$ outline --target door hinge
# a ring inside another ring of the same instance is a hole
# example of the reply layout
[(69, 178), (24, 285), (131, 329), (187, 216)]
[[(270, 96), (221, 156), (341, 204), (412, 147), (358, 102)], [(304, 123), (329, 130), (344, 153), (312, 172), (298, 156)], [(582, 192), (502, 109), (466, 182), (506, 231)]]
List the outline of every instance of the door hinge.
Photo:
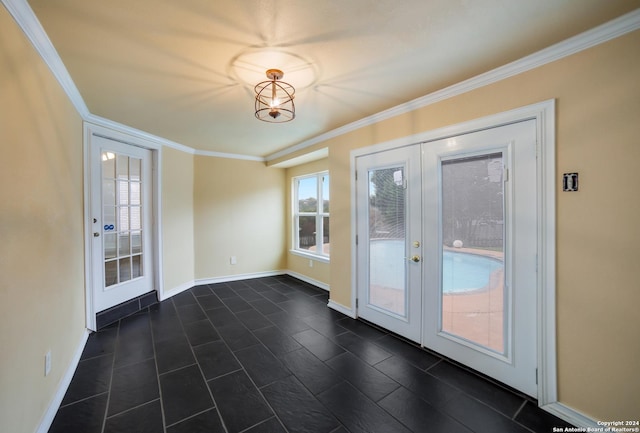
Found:
[(355, 301), (355, 306), (357, 310), (359, 304), (358, 302), (358, 298), (356, 298)]
[(538, 368), (536, 368), (535, 371), (535, 382), (537, 386), (538, 383)]
[(356, 169), (355, 174), (355, 179), (357, 182), (358, 177), (358, 173)]
[(509, 180), (509, 169), (505, 167), (504, 172), (504, 182), (508, 182)]
[(355, 238), (355, 244), (358, 245), (358, 235), (356, 235)]

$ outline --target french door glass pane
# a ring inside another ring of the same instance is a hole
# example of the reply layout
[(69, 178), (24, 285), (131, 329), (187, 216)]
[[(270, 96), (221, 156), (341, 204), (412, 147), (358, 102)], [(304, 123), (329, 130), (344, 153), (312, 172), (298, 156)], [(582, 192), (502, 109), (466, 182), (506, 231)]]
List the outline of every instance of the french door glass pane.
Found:
[(442, 188), (442, 254), (441, 309), (442, 317), (441, 330), (501, 354), (505, 352), (506, 294), (504, 287), (504, 200), (503, 161), (502, 152), (449, 160), (441, 162)]
[(402, 316), (406, 315), (406, 267), (405, 252), (406, 190), (404, 186), (404, 167), (369, 170), (369, 204), (368, 208), (369, 230), (369, 295), (368, 304)]
[(102, 161), (103, 229), (103, 242), (105, 265), (105, 287), (121, 283), (142, 276), (142, 218), (143, 213), (141, 191), (144, 180), (142, 176), (142, 159), (107, 151), (102, 153)]

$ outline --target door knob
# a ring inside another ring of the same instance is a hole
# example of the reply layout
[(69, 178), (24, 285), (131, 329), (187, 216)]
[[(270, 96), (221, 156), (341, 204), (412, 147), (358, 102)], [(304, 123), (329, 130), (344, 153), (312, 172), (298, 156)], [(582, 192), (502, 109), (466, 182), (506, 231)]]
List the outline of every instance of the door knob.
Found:
[(99, 237), (100, 233), (99, 235), (99, 232), (94, 232), (93, 235), (95, 237)]
[(413, 256), (409, 259), (414, 262), (420, 262), (421, 259), (420, 256), (416, 255)]

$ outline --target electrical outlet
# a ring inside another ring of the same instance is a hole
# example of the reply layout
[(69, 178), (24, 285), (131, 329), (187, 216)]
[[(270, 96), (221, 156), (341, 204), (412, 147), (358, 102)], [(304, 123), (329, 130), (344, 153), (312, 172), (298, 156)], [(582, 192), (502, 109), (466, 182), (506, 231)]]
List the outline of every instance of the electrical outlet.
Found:
[(311, 258), (309, 261), (309, 267), (312, 268), (313, 266), (313, 261)]
[(237, 260), (236, 256), (231, 256), (230, 259), (230, 263), (231, 265), (235, 265), (237, 264)]
[(45, 355), (45, 376), (46, 376), (50, 373), (51, 369), (51, 351), (49, 350)]

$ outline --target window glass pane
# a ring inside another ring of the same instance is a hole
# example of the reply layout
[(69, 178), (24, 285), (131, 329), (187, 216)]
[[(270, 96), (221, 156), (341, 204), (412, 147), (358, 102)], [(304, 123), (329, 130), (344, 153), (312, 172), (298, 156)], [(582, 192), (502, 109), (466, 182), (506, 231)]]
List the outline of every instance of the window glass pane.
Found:
[(115, 181), (106, 179), (103, 179), (102, 186), (103, 206), (115, 206), (116, 203), (115, 198)]
[(121, 205), (125, 205), (129, 204), (129, 183), (125, 181), (118, 181), (118, 204)]
[(325, 213), (329, 213), (330, 204), (329, 197), (330, 199), (329, 184), (329, 176), (324, 174), (323, 179), (322, 185), (323, 205), (323, 212)]
[(442, 330), (499, 353), (504, 353), (507, 295), (504, 289), (504, 229), (503, 161), (501, 153), (485, 155), (442, 162), (442, 227), (443, 233), (441, 298)]
[(128, 281), (131, 279), (131, 260), (130, 256), (125, 258), (119, 259), (119, 281), (120, 283)]
[(330, 251), (330, 246), (329, 225), (329, 217), (324, 217), (323, 220), (323, 252), (328, 255)]
[(129, 217), (129, 208), (127, 207), (123, 207), (119, 208), (119, 231), (126, 231), (130, 230)]
[(136, 158), (130, 158), (130, 180), (134, 181), (138, 181), (141, 180), (141, 161), (143, 160)]
[(102, 174), (103, 178), (107, 179), (111, 179), (115, 178), (115, 153), (106, 151), (102, 153)]
[(130, 229), (133, 230), (137, 230), (141, 229), (141, 208), (138, 206), (133, 206), (129, 208), (130, 210)]
[(140, 254), (132, 257), (132, 278), (137, 278), (143, 275), (142, 272), (142, 262)]
[(116, 233), (105, 233), (103, 238), (104, 240), (104, 253), (105, 259), (111, 259), (116, 257)]
[(298, 180), (298, 210), (300, 213), (309, 212), (317, 212), (318, 207), (317, 203), (318, 199), (317, 194), (317, 180), (314, 176), (313, 178), (306, 178)]
[(111, 231), (116, 229), (116, 208), (113, 206), (103, 207), (103, 223), (105, 231)]
[(104, 266), (105, 270), (105, 287), (107, 287), (118, 283), (117, 279), (118, 275), (117, 265), (117, 261), (113, 260), (114, 261), (109, 261), (105, 262)]
[(117, 171), (117, 178), (127, 180), (129, 177), (129, 157), (122, 155), (117, 155), (116, 169)]
[(134, 182), (130, 183), (130, 204), (133, 205), (140, 205), (141, 203), (141, 184), (138, 182)]
[(138, 254), (142, 252), (142, 235), (140, 231), (135, 231), (131, 232), (131, 248), (132, 254)]
[(130, 237), (128, 232), (126, 233), (122, 233), (118, 236), (119, 244), (118, 253), (119, 251), (119, 256), (125, 256), (130, 254)]
[(316, 216), (299, 216), (299, 243), (298, 248), (310, 250), (315, 250), (316, 244)]

